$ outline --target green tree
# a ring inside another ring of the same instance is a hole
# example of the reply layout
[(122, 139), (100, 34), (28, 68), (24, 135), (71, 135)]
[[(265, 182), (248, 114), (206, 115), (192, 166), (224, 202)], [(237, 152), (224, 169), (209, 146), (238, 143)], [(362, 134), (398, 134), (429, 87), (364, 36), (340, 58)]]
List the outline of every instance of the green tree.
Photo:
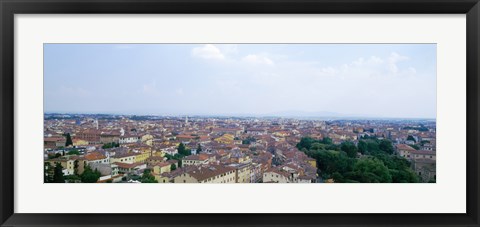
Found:
[(66, 136), (66, 140), (65, 147), (67, 147), (71, 145), (73, 145), (73, 143), (70, 133), (67, 133)]
[(65, 182), (68, 183), (80, 183), (81, 181), (81, 180), (80, 176), (76, 175), (68, 175), (63, 178), (65, 178)]
[(335, 183), (344, 183), (345, 181), (345, 177), (344, 179), (343, 175), (338, 172), (334, 172), (331, 177), (332, 178), (333, 178)]
[(341, 150), (345, 152), (346, 152), (347, 156), (351, 158), (355, 158), (357, 156), (357, 152), (358, 150), (354, 143), (350, 141), (346, 141), (341, 144)]
[(246, 139), (242, 140), (242, 144), (251, 144), (252, 142), (256, 142), (256, 138), (250, 136), (249, 135)]
[(90, 166), (87, 165), (84, 170), (80, 177), (81, 177), (81, 181), (84, 183), (96, 183), (100, 177), (101, 175), (99, 171), (97, 170), (93, 171), (90, 167)]
[(177, 150), (179, 154), (184, 155), (182, 156), (186, 156), (191, 155), (191, 152), (187, 150), (184, 144), (182, 143), (181, 142), (178, 146)]
[(80, 161), (76, 160), (74, 162), (74, 175), (78, 175), (79, 162)]
[(364, 140), (360, 140), (358, 143), (357, 148), (358, 146), (358, 151), (362, 154), (366, 154), (367, 152), (367, 144)]
[(48, 157), (48, 159), (53, 159), (58, 158), (62, 156), (60, 153), (56, 153), (52, 155), (49, 154)]
[(392, 177), (388, 169), (383, 162), (378, 159), (374, 158), (362, 158), (355, 163), (353, 170), (352, 177), (353, 179), (363, 183), (392, 183)]
[(408, 145), (411, 147), (415, 149), (416, 150), (420, 150), (420, 147), (418, 145), (412, 144), (414, 145)]
[(107, 143), (103, 145), (102, 144), (102, 149), (107, 149), (117, 147), (119, 147), (119, 143), (113, 142), (109, 143)]
[(325, 144), (330, 145), (328, 144), (333, 144), (333, 143), (332, 139), (328, 137), (324, 137), (322, 140), (322, 143)]
[(197, 146), (197, 154), (200, 154), (202, 152), (202, 148), (200, 142)]
[(175, 164), (171, 164), (170, 169), (172, 171), (176, 170), (177, 168)]
[(44, 183), (49, 183), (53, 182), (54, 170), (55, 169), (51, 166), (50, 162), (45, 162), (44, 165)]
[(302, 137), (300, 141), (296, 146), (299, 150), (302, 150), (304, 148), (308, 150), (310, 150), (312, 145), (312, 144), (316, 142), (317, 141), (312, 138), (308, 137)]
[(76, 149), (74, 149), (69, 151), (66, 153), (69, 155), (80, 155), (80, 152)]
[(407, 140), (413, 141), (416, 142), (415, 138), (411, 135), (410, 134), (407, 138)]
[(154, 179), (156, 178), (151, 174), (151, 170), (149, 169), (145, 169), (140, 180), (141, 183), (158, 183), (158, 181)]
[(62, 163), (56, 163), (55, 167), (54, 168), (53, 183), (65, 183), (65, 181), (63, 172), (63, 168), (61, 164)]
[(394, 149), (392, 144), (391, 141), (384, 139), (382, 140), (380, 140), (379, 145), (379, 149), (387, 153), (388, 154), (392, 154), (394, 153)]

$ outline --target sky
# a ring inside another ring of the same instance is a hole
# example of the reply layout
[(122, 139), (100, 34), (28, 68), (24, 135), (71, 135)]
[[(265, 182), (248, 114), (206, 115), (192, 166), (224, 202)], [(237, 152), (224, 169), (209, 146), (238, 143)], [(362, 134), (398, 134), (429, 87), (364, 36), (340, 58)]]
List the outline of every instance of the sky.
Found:
[(436, 118), (436, 44), (431, 44), (44, 44), (44, 109), (46, 113), (87, 113), (173, 115), (221, 115), (240, 116), (287, 115), (310, 116), (333, 115), (347, 117), (407, 118)]

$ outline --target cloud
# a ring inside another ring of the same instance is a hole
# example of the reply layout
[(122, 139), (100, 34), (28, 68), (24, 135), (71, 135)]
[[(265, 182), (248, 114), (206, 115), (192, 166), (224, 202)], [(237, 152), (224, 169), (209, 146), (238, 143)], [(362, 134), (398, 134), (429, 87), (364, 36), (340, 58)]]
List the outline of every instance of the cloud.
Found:
[(220, 49), (222, 53), (224, 53), (226, 55), (233, 54), (237, 54), (238, 52), (238, 45), (236, 44), (220, 44), (215, 46)]
[(242, 61), (247, 62), (253, 64), (261, 64), (270, 65), (274, 65), (274, 62), (270, 59), (268, 57), (256, 55), (255, 54), (251, 54), (246, 56), (242, 59)]
[(193, 57), (196, 57), (206, 59), (222, 60), (226, 58), (225, 57), (224, 54), (220, 51), (221, 50), (214, 45), (210, 44), (205, 44), (205, 45), (201, 47), (197, 47), (193, 48), (191, 53)]
[(382, 59), (375, 56), (371, 56), (371, 57), (366, 59), (364, 58), (360, 58), (354, 61), (353, 62), (352, 64), (356, 66), (374, 65), (382, 64), (384, 61)]
[(395, 52), (393, 52), (389, 55), (382, 58), (376, 56), (364, 57), (359, 58), (347, 64), (343, 64), (338, 70), (344, 73), (359, 76), (369, 77), (388, 76), (411, 76), (417, 73), (415, 68), (411, 67), (405, 67), (403, 68), (398, 65), (398, 63), (411, 59), (409, 57), (401, 55)]
[(391, 73), (398, 73), (399, 71), (399, 67), (398, 69), (397, 63), (403, 61), (408, 60), (409, 58), (405, 56), (403, 56), (395, 52), (392, 52), (388, 58), (387, 63), (388, 61), (387, 66), (388, 68)]

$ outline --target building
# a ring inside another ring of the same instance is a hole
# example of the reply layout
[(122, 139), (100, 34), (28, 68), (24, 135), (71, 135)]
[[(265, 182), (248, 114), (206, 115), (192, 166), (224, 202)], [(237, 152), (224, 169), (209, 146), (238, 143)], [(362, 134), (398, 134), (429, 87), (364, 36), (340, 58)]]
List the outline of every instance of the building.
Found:
[(110, 162), (113, 163), (119, 162), (122, 163), (127, 163), (131, 164), (136, 162), (136, 154), (134, 153), (120, 153), (115, 155), (110, 158)]
[(60, 147), (64, 147), (66, 143), (66, 138), (64, 137), (45, 137), (44, 140), (44, 149), (56, 149)]
[(134, 143), (141, 142), (141, 137), (137, 135), (127, 134), (124, 135), (119, 137), (119, 143), (121, 144)]
[(87, 129), (89, 130), (84, 130), (77, 133), (76, 134), (74, 137), (74, 139), (79, 139), (83, 140), (88, 141), (89, 144), (101, 144), (101, 142), (100, 138), (101, 132), (97, 130), (93, 129)]
[(59, 163), (60, 163), (63, 169), (63, 171), (62, 169), (64, 175), (73, 175), (75, 172), (75, 160), (64, 157), (60, 157), (53, 159), (45, 160), (45, 163), (49, 163), (52, 168), (54, 168), (58, 162)]
[(404, 144), (397, 144), (396, 147), (397, 153), (398, 155), (407, 159), (410, 159), (411, 157), (411, 152), (417, 151), (416, 150), (408, 145)]
[(236, 183), (235, 168), (230, 167), (218, 165), (203, 165), (201, 166), (195, 166), (192, 168), (190, 168), (182, 174), (174, 178), (174, 183)]
[(118, 169), (119, 173), (134, 173), (138, 174), (141, 170), (143, 170), (147, 168), (147, 165), (144, 163), (126, 163), (116, 162), (112, 164), (114, 164), (118, 166)]
[(109, 132), (101, 132), (100, 135), (100, 142), (104, 144), (111, 143), (119, 143), (120, 132), (117, 132), (111, 131)]
[(99, 152), (91, 152), (84, 155), (84, 162), (85, 164), (96, 163), (110, 163), (110, 159), (101, 153)]
[(212, 161), (215, 161), (215, 156), (206, 154), (200, 154), (196, 155), (191, 155), (187, 156), (182, 159), (182, 166), (197, 165), (202, 165), (207, 164)]
[(289, 178), (290, 176), (290, 174), (288, 172), (282, 171), (278, 169), (274, 168), (271, 169), (263, 173), (263, 180), (262, 178), (263, 183), (291, 183)]
[(252, 183), (252, 175), (253, 173), (252, 168), (252, 164), (250, 163), (245, 164), (239, 163), (234, 163), (227, 166), (234, 168), (235, 170), (235, 176), (236, 180), (235, 183)]

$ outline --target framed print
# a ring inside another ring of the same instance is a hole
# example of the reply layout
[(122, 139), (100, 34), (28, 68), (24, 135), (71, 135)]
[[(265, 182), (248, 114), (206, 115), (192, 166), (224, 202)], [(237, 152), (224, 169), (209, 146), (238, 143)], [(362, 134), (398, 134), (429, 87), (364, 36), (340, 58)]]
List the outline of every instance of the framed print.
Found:
[(1, 179), (1, 226), (80, 226), (197, 225), (201, 226), (332, 225), (413, 225), (478, 226), (478, 65), (479, 1), (314, 1), (143, 1), (109, 1), (77, 2), (41, 0), (37, 1), (2, 1)]

